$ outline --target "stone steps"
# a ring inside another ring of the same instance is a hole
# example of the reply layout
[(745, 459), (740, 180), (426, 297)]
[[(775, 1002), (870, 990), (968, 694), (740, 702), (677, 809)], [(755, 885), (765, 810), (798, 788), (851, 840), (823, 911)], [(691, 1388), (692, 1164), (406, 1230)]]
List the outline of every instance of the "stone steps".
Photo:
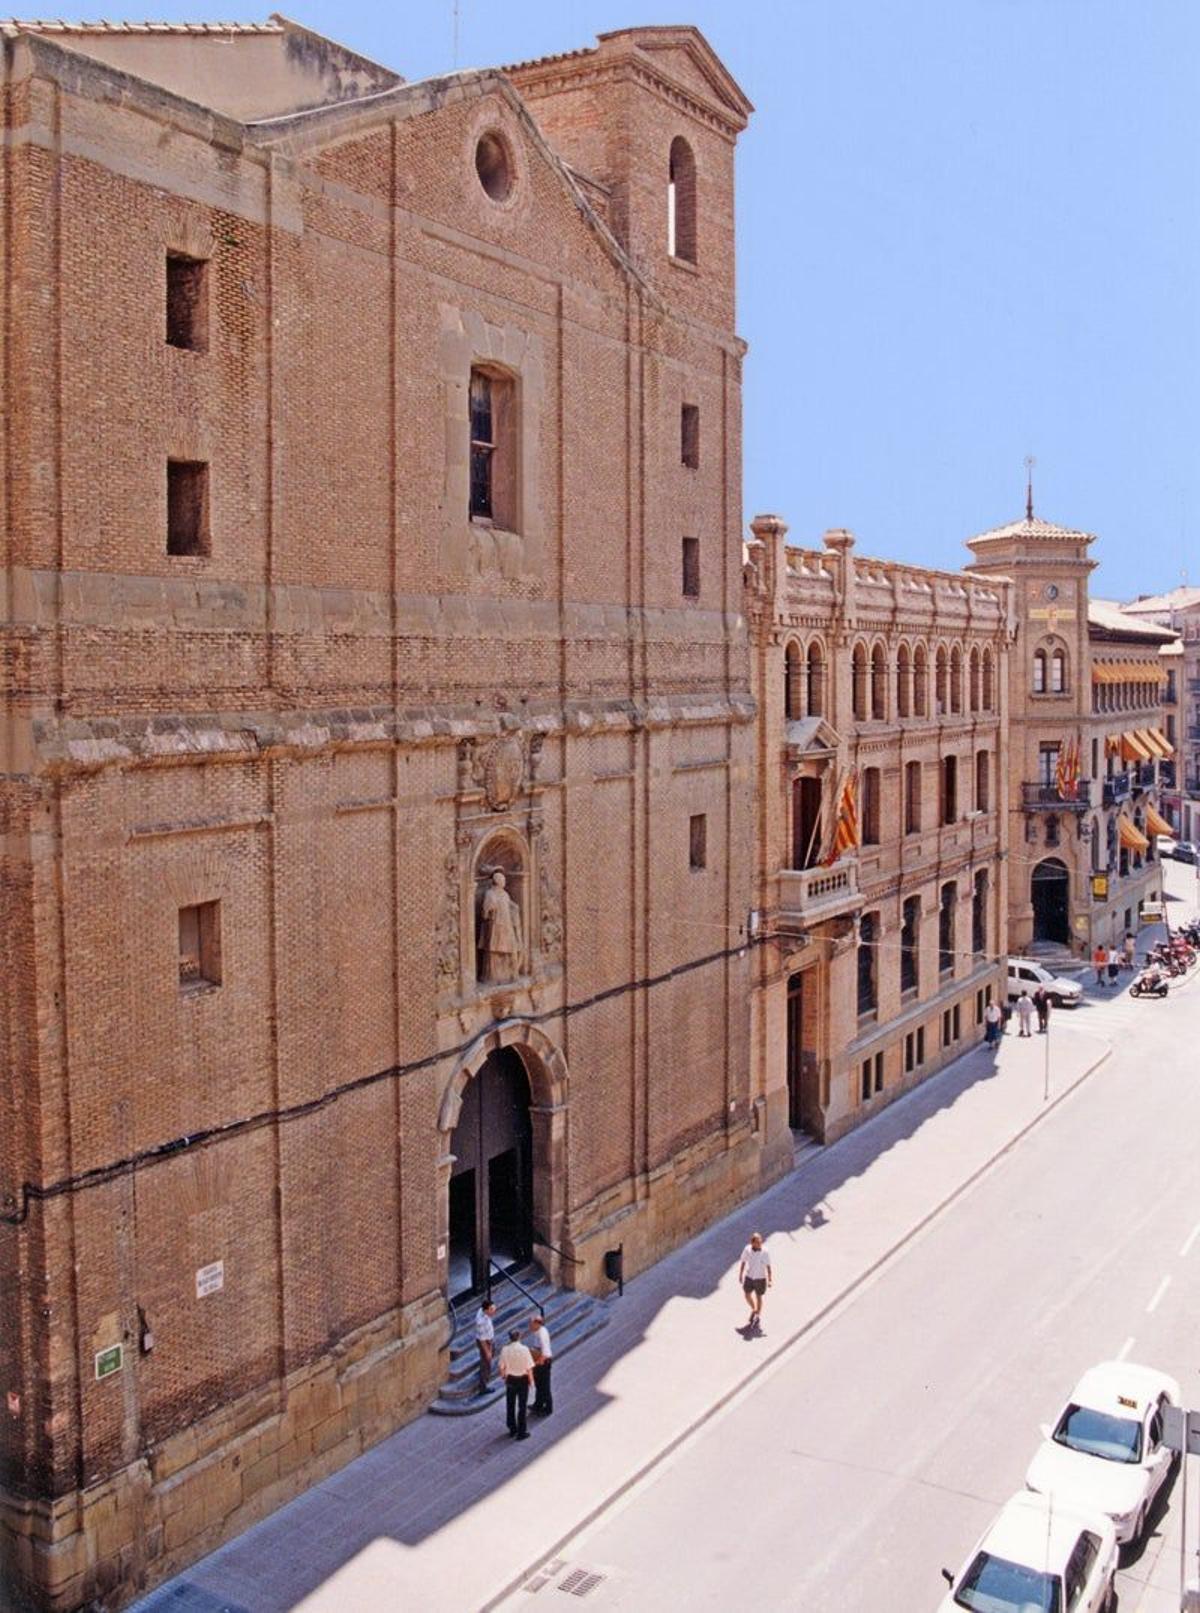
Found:
[[(531, 1315), (539, 1311), (545, 1317), (555, 1360), (608, 1324), (610, 1301), (553, 1286), (537, 1266), (530, 1264), (512, 1274), (533, 1301), (508, 1281), (497, 1281), (492, 1294), (497, 1307), (493, 1320), (496, 1335), (495, 1352), (497, 1359), (511, 1327), (521, 1327), (523, 1343)], [(429, 1409), (435, 1415), (453, 1416), (472, 1415), (490, 1406), (503, 1396), (503, 1384), (496, 1372), (486, 1393), (478, 1393), (478, 1358), (473, 1324), (479, 1301), (471, 1299), (459, 1307), (458, 1322), (450, 1344), (449, 1374)]]

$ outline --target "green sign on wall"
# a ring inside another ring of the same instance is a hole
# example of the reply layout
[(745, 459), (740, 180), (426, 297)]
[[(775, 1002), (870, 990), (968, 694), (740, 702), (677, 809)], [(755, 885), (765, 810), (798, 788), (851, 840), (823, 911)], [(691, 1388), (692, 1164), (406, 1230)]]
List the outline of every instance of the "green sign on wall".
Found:
[(96, 1353), (95, 1359), (95, 1378), (100, 1380), (119, 1372), (123, 1366), (123, 1347), (120, 1343)]

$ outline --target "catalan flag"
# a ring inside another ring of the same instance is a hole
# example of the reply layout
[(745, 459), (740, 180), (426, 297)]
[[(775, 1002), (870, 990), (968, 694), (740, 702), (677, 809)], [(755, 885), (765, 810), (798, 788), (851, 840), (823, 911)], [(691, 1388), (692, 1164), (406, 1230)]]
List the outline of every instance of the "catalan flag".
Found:
[(856, 849), (860, 844), (858, 808), (858, 775), (856, 770), (851, 770), (843, 775), (836, 790), (833, 831), (821, 861), (821, 866), (830, 866), (848, 851)]
[(1062, 801), (1072, 801), (1076, 799), (1080, 780), (1080, 759), (1079, 742), (1077, 738), (1069, 739), (1060, 747), (1056, 769), (1056, 785), (1059, 797)]

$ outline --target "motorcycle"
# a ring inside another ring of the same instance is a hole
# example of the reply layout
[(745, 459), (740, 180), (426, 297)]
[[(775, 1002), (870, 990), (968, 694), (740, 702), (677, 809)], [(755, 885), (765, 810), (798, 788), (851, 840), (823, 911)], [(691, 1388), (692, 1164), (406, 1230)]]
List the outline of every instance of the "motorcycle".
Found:
[(1129, 990), (1132, 997), (1148, 996), (1163, 997), (1168, 996), (1169, 986), (1166, 976), (1157, 968), (1149, 967), (1142, 970), (1131, 983)]

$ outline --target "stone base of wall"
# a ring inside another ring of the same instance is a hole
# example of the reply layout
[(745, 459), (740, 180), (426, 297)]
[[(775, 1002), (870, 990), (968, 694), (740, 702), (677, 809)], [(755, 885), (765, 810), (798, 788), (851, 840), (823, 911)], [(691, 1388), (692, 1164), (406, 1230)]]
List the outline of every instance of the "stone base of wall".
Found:
[(275, 1385), (226, 1406), (202, 1423), (180, 1432), (105, 1482), (54, 1501), (21, 1502), (0, 1492), (0, 1613), (71, 1613), (96, 1601), (110, 1613), (257, 1522), (411, 1420), (429, 1403), (445, 1375), (449, 1330), (443, 1295), (435, 1292), (356, 1331), (322, 1359)]
[(743, 1121), (721, 1136), (705, 1139), (634, 1185), (626, 1181), (569, 1217), (569, 1239), (580, 1265), (564, 1269), (562, 1280), (595, 1293), (608, 1294), (613, 1286), (603, 1277), (603, 1253), (622, 1245), (626, 1279), (647, 1268), (784, 1175), (792, 1166), (791, 1134), (786, 1132), (786, 1147), (766, 1148), (764, 1135), (755, 1131), (754, 1122)]

